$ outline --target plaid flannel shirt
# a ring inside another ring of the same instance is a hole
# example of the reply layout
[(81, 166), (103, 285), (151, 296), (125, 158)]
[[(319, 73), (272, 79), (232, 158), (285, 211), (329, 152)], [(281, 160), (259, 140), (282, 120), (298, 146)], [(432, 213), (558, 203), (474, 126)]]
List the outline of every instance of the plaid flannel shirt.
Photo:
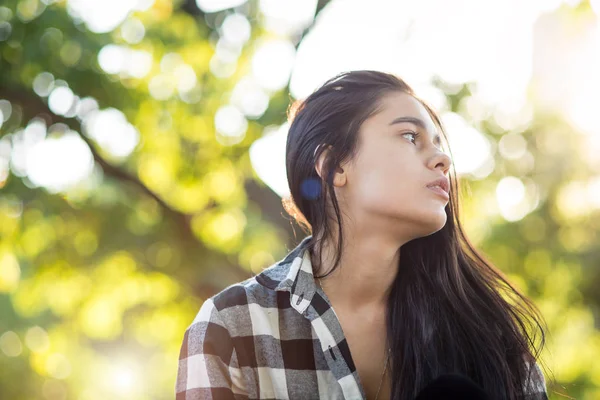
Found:
[[(185, 332), (180, 354), (176, 386), (176, 400), (224, 399), (367, 399), (339, 321), (327, 297), (314, 280), (309, 253), (303, 250), (311, 236), (307, 237), (280, 261), (247, 280), (229, 286), (203, 303), (195, 319)], [(527, 400), (547, 400), (545, 380), (536, 362), (535, 377), (529, 384), (531, 396)]]

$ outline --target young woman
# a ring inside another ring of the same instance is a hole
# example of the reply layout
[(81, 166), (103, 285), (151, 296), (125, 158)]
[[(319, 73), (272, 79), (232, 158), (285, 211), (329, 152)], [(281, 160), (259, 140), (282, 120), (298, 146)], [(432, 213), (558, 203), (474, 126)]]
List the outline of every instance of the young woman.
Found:
[[(286, 152), (287, 173), (292, 201), (287, 209), (307, 230), (308, 235), (284, 258), (252, 278), (230, 286), (205, 301), (192, 325), (186, 331), (181, 351), (176, 391), (178, 399), (232, 398), (239, 399), (414, 399), (443, 374), (456, 373), (466, 378), (491, 399), (547, 399), (545, 380), (537, 361), (545, 340), (542, 318), (534, 304), (509, 283), (503, 273), (483, 258), (469, 243), (458, 220), (457, 180), (451, 172), (451, 158), (445, 150), (446, 136), (437, 114), (398, 77), (377, 71), (353, 71), (331, 79), (292, 110)], [(536, 349), (532, 327), (541, 332), (541, 346)]]

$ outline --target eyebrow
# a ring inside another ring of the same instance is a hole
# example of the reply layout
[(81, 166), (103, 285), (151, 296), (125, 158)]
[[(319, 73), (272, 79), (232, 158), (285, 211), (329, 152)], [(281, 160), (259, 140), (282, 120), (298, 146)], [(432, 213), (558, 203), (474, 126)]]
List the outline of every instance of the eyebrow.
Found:
[[(423, 130), (427, 131), (427, 128), (425, 122), (419, 118), (409, 116), (405, 116), (403, 117), (399, 117), (394, 119), (389, 125), (392, 125), (402, 123), (410, 123), (416, 126), (417, 126)], [(434, 135), (434, 141), (437, 145), (441, 145), (441, 138), (439, 134)]]

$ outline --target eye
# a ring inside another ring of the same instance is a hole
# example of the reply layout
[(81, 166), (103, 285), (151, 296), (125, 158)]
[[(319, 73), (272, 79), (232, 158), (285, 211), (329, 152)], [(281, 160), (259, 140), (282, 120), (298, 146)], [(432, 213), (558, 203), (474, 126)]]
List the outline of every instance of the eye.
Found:
[(412, 131), (408, 131), (410, 132), (406, 132), (402, 134), (402, 136), (407, 135), (412, 135), (414, 138), (412, 143), (414, 144), (416, 140), (416, 139), (419, 135), (419, 133)]

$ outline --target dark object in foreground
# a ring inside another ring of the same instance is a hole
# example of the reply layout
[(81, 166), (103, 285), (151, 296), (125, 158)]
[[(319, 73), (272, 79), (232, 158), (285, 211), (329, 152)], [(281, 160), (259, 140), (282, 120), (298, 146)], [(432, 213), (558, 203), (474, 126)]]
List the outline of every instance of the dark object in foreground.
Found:
[(478, 385), (469, 378), (459, 374), (444, 374), (434, 380), (420, 391), (415, 400), (448, 400), (452, 399), (471, 400), (489, 400), (490, 398), (483, 388)]

